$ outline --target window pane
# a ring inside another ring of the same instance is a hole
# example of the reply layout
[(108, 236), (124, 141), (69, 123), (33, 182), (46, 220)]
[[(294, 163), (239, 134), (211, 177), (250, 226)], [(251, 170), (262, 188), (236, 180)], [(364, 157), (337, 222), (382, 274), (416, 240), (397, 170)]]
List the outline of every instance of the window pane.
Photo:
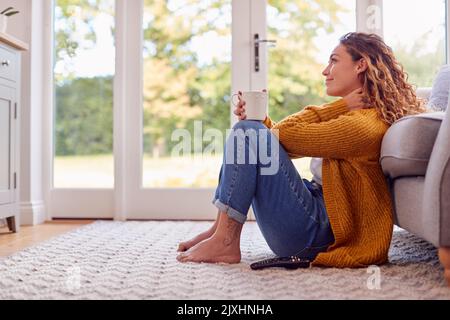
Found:
[(212, 187), (216, 185), (222, 157), (225, 131), (230, 125), (229, 108), (231, 45), (231, 1), (220, 0), (198, 1), (182, 0), (156, 1), (145, 0), (143, 26), (144, 34), (144, 46), (143, 57), (144, 61), (143, 116), (143, 187)]
[[(268, 87), (270, 98), (270, 115), (273, 120), (278, 121), (288, 115), (299, 111), (305, 106), (311, 104), (321, 104), (334, 98), (326, 97), (324, 78), (321, 74), (327, 63), (331, 52), (337, 45), (341, 36), (356, 29), (355, 1), (349, 0), (306, 0), (284, 1), (268, 0), (267, 16), (269, 39), (277, 39), (277, 46), (269, 51), (269, 70)], [(312, 175), (309, 168), (311, 157), (293, 160), (302, 178), (312, 179)]]
[(391, 46), (397, 58), (402, 64), (409, 75), (409, 82), (420, 87), (427, 87), (431, 86), (435, 75), (440, 66), (445, 63), (445, 0), (396, 0), (396, 1), (383, 1), (383, 25), (385, 41)]
[(55, 5), (55, 64), (54, 68), (55, 88), (55, 108), (54, 139), (55, 143), (54, 168), (54, 188), (112, 188), (114, 184), (113, 153), (113, 81), (115, 62), (114, 35), (114, 0), (87, 0), (69, 1), (56, 0)]

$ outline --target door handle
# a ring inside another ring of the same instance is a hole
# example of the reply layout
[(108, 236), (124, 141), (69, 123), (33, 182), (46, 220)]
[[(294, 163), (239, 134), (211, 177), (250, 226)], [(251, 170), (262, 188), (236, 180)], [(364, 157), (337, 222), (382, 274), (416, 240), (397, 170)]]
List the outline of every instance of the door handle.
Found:
[(275, 47), (276, 43), (276, 40), (260, 39), (258, 33), (257, 33), (255, 34), (254, 35), (254, 70), (255, 72), (259, 72), (260, 68), (260, 64), (259, 59), (260, 61), (259, 47), (261, 43), (266, 43), (270, 45), (270, 47)]

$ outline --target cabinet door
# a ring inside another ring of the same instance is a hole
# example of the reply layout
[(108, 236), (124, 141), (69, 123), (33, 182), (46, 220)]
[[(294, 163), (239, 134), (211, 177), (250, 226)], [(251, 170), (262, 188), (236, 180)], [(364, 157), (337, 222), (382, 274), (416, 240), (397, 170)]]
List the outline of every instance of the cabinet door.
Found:
[(12, 202), (14, 198), (13, 195), (14, 188), (13, 173), (13, 146), (12, 141), (14, 141), (13, 133), (14, 101), (14, 89), (0, 85), (0, 204), (4, 204)]

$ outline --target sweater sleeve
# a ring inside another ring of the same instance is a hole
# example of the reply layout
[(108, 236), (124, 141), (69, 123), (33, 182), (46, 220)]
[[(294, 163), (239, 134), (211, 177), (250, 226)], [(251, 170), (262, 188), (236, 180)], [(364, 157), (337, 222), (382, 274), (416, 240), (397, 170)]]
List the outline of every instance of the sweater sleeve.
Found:
[(278, 137), (280, 142), (283, 146), (290, 156), (303, 157), (316, 157), (341, 159), (355, 157), (365, 155), (372, 152), (369, 147), (377, 142), (379, 125), (376, 122), (367, 116), (367, 111), (349, 111), (343, 100), (339, 100), (331, 104), (322, 106), (308, 106), (303, 110), (284, 119), (271, 127), (272, 132)]
[[(349, 111), (344, 100), (340, 99), (332, 103), (326, 104), (319, 106), (306, 106), (302, 111), (298, 112), (301, 113), (308, 119), (313, 122), (327, 121), (337, 117), (340, 115), (345, 113)], [(276, 123), (268, 115), (262, 123), (270, 129), (276, 125)]]
[(266, 116), (266, 118), (263, 122), (263, 123), (266, 127), (270, 129), (271, 128), (275, 125), (275, 122), (268, 116)]

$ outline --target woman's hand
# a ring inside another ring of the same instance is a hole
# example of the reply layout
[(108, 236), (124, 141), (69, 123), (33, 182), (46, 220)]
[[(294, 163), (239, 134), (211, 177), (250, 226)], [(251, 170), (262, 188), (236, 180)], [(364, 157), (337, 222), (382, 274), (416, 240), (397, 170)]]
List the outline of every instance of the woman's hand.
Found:
[(364, 101), (363, 92), (362, 93), (362, 88), (358, 88), (342, 98), (345, 102), (349, 110), (351, 111), (370, 108)]
[(235, 108), (236, 109), (232, 112), (236, 115), (237, 115), (239, 120), (244, 120), (246, 119), (245, 108), (245, 101), (242, 100), (242, 93), (240, 90), (238, 93), (238, 99), (239, 101)]

